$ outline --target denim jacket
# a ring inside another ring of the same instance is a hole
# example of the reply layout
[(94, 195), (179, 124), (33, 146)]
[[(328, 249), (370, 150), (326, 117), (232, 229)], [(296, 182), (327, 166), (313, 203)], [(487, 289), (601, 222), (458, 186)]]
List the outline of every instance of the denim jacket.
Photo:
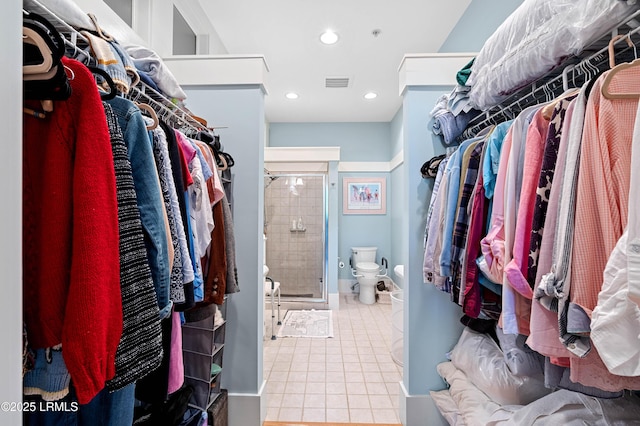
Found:
[(158, 179), (152, 148), (152, 143), (147, 132), (145, 122), (140, 111), (133, 102), (121, 97), (117, 97), (108, 101), (117, 117), (120, 126), (123, 132), (128, 151), (129, 159), (131, 163), (136, 195), (140, 212), (148, 257), (160, 312), (160, 319), (168, 317), (171, 311), (172, 305), (169, 299), (170, 277), (166, 229), (164, 224), (163, 201)]

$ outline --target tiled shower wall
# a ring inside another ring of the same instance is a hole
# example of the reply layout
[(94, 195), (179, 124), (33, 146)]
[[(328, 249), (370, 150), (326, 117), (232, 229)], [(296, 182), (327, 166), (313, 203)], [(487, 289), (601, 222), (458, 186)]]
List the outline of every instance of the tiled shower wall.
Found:
[[(317, 298), (322, 297), (324, 262), (323, 232), (324, 226), (324, 175), (280, 175), (268, 185), (272, 177), (265, 177), (266, 186), (265, 191), (265, 233), (267, 237), (265, 260), (270, 270), (269, 276), (281, 283), (282, 296), (295, 296)], [(293, 221), (297, 222), (301, 217), (304, 231), (293, 228)], [(299, 178), (303, 180), (304, 185), (291, 186)]]

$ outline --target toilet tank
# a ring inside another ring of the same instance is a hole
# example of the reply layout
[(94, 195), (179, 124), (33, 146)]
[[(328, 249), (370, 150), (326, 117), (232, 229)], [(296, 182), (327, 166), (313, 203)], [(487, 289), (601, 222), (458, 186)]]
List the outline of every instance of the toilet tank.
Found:
[(354, 268), (358, 263), (365, 262), (376, 263), (376, 259), (377, 247), (352, 247), (352, 264)]

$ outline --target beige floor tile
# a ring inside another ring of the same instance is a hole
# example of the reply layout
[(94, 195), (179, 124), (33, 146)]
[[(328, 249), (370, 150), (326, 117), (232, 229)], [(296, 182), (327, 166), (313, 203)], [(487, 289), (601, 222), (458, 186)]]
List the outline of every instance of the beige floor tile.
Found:
[(367, 388), (364, 383), (360, 382), (347, 382), (346, 384), (347, 394), (350, 395), (366, 395), (368, 394), (367, 389)]
[(361, 364), (357, 362), (345, 362), (343, 363), (344, 367), (344, 371), (347, 372), (359, 372), (363, 371), (362, 368)]
[(290, 345), (292, 346), (281, 346), (279, 350), (278, 355), (280, 356), (283, 354), (291, 354), (293, 353), (295, 349), (295, 345)]
[(296, 346), (297, 342), (299, 339), (289, 338), (283, 338), (280, 341), (280, 345), (282, 349), (282, 347), (291, 346)]
[(361, 361), (360, 360), (357, 354), (343, 354), (343, 362), (348, 363), (358, 363)]
[(355, 372), (345, 371), (344, 377), (346, 382), (364, 382), (364, 377), (362, 372), (357, 371)]
[(400, 387), (399, 382), (386, 382), (385, 385), (387, 389), (388, 394), (392, 396), (394, 395), (398, 395), (400, 391)]
[(359, 409), (349, 408), (350, 418), (351, 423), (369, 423), (373, 422), (373, 417), (372, 413), (370, 409)]
[(279, 408), (282, 404), (283, 394), (279, 393), (276, 393), (272, 394), (268, 394), (267, 397), (267, 406), (268, 408), (277, 407)]
[[(375, 357), (376, 355), (377, 362), (383, 365), (390, 365), (394, 367), (394, 368), (398, 368), (397, 367), (390, 354), (388, 353), (376, 353)], [(279, 351), (282, 352), (282, 349)], [(393, 371), (395, 370), (390, 370)]]
[(298, 338), (294, 339), (289, 339), (295, 342), (296, 349), (297, 348), (310, 348), (312, 343), (312, 339), (304, 338)]
[(272, 373), (273, 371), (284, 372), (288, 372), (291, 366), (291, 362), (284, 362), (280, 360), (277, 360), (273, 365), (271, 369)]
[(359, 355), (359, 359), (361, 363), (376, 363), (376, 356), (372, 353), (360, 353)]
[(333, 346), (328, 346), (326, 349), (326, 353), (328, 359), (331, 355), (340, 355), (342, 352), (340, 345), (337, 345)]
[(367, 395), (348, 395), (348, 401), (349, 407), (350, 409), (357, 408), (366, 409), (370, 409), (370, 405), (369, 400)]
[(288, 382), (306, 382), (307, 380), (307, 375), (308, 373), (303, 371), (297, 372), (299, 371), (290, 371), (288, 375)]
[(362, 368), (363, 371), (369, 373), (376, 372), (380, 372), (379, 367), (377, 363), (375, 362), (361, 362), (360, 364)]
[(288, 393), (284, 393), (281, 404), (281, 408), (302, 408), (304, 404), (304, 394), (300, 393), (294, 394)]
[(325, 409), (323, 408), (307, 408), (305, 407), (303, 411), (302, 420), (305, 422), (326, 422)]
[(372, 409), (392, 409), (393, 407), (391, 399), (388, 395), (369, 395), (369, 399)]
[(348, 423), (350, 419), (349, 412), (348, 408), (326, 408), (326, 422)]
[(279, 414), (280, 408), (278, 407), (268, 407), (267, 410), (265, 421), (275, 421), (279, 420)]
[(326, 409), (337, 408), (348, 408), (348, 397), (344, 394), (326, 394)]
[(276, 361), (277, 364), (290, 363), (292, 363), (291, 362), (293, 358), (293, 354), (291, 353), (281, 353), (283, 354), (278, 354), (278, 357)]
[[(287, 382), (286, 385), (284, 394), (285, 393), (304, 393), (305, 391), (306, 386), (306, 382)], [(280, 382), (276, 382), (274, 383), (278, 383)]]
[(320, 363), (324, 364), (325, 363), (327, 358), (325, 354), (319, 354), (312, 353), (309, 357), (309, 363), (311, 364), (316, 363)]
[(349, 354), (357, 355), (358, 352), (356, 347), (354, 346), (343, 346), (342, 349), (342, 355)]
[(323, 394), (323, 396), (326, 392), (326, 384), (323, 379), (323, 381), (319, 382), (307, 382), (306, 391), (307, 394)]
[(302, 408), (281, 408), (279, 412), (279, 416), (278, 421), (298, 422), (302, 420)]
[(268, 381), (287, 381), (289, 373), (286, 371), (271, 371), (268, 375), (268, 376), (265, 374), (266, 377), (268, 377)]
[(388, 395), (388, 391), (384, 383), (369, 382), (366, 385), (368, 392), (369, 395)]
[(327, 383), (326, 384), (326, 392), (327, 396), (332, 395), (341, 395), (344, 399), (344, 395), (346, 394), (346, 384), (343, 382), (329, 382)]
[(384, 382), (384, 380), (380, 372), (374, 371), (369, 371), (365, 370), (363, 371), (364, 375), (365, 382)]
[(327, 371), (326, 374), (326, 381), (329, 382), (345, 382), (345, 373), (341, 372), (337, 372)]
[(267, 384), (267, 392), (270, 394), (284, 393), (286, 385), (286, 382), (269, 381)]
[(324, 362), (322, 363), (310, 363), (308, 367), (308, 372), (325, 372), (326, 370), (325, 364)]
[(302, 354), (296, 351), (293, 355), (292, 360), (292, 364), (294, 363), (309, 362), (309, 353), (302, 353)]
[(317, 408), (326, 408), (326, 398), (324, 393), (320, 394), (312, 394), (306, 393), (304, 400), (304, 407)]
[(385, 371), (381, 371), (383, 377), (385, 380), (385, 382), (396, 382), (401, 380), (402, 379), (402, 375), (396, 371), (397, 372), (391, 372)]
[(344, 373), (345, 370), (342, 362), (337, 362), (327, 361), (326, 366), (326, 372), (339, 372)]
[(390, 395), (391, 403), (392, 401), (392, 406), (396, 411), (397, 412), (400, 405), (400, 399), (398, 395), (397, 394), (395, 395)]
[(295, 362), (290, 365), (290, 367), (289, 371), (294, 372), (307, 372), (309, 363), (307, 362)]
[(306, 377), (306, 381), (309, 382), (323, 382), (326, 380), (326, 376), (325, 372), (308, 372)]
[(342, 363), (343, 361), (343, 359), (342, 354), (327, 354), (326, 359), (326, 363)]
[(399, 423), (398, 415), (397, 411), (393, 409), (375, 409), (375, 407), (372, 411), (373, 417), (375, 423)]

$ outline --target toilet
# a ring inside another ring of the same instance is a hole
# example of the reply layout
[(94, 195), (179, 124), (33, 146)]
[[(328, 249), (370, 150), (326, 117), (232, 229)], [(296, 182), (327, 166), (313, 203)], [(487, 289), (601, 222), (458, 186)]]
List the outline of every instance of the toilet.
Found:
[(386, 277), (386, 272), (381, 274), (382, 268), (376, 262), (377, 247), (352, 247), (351, 265), (352, 275), (357, 278), (360, 290), (359, 297), (360, 302), (364, 304), (372, 304), (376, 302), (376, 286), (380, 277)]

